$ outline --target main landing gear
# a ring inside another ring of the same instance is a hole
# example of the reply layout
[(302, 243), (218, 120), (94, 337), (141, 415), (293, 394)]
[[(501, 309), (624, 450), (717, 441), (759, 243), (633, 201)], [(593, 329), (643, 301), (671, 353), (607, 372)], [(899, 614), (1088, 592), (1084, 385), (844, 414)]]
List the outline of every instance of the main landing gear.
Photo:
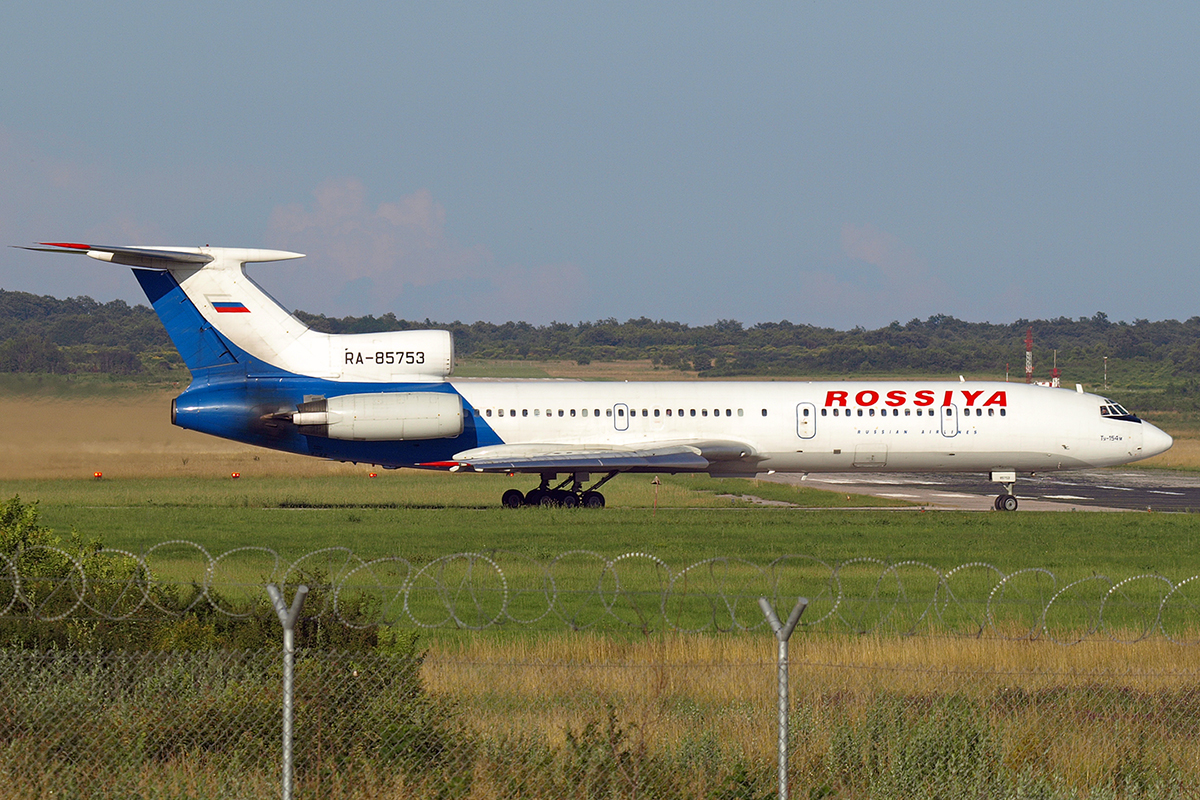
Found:
[(542, 473), (539, 486), (523, 494), (520, 490), (510, 489), (503, 493), (501, 502), (504, 507), (513, 508), (528, 506), (574, 508), (579, 507), (598, 509), (605, 507), (605, 498), (597, 489), (617, 475), (618, 471), (613, 471), (585, 490), (582, 484), (590, 478), (589, 473), (574, 473), (553, 488), (549, 486), (557, 477), (557, 473)]

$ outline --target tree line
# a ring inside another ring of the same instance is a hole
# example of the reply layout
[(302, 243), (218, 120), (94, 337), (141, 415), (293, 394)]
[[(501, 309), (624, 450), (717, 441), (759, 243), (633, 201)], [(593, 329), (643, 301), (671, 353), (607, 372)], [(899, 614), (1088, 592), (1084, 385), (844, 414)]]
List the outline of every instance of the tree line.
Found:
[[(1037, 378), (1048, 379), (1053, 353), (1070, 381), (1099, 385), (1104, 379), (1106, 357), (1110, 381), (1127, 386), (1168, 384), (1196, 391), (1195, 379), (1200, 373), (1200, 316), (1185, 320), (1113, 322), (1102, 312), (1089, 317), (1015, 321), (1010, 323), (972, 323), (942, 314), (870, 330), (860, 327), (845, 331), (783, 320), (746, 326), (735, 320), (721, 320), (706, 326), (644, 318), (540, 325), (521, 323), (407, 321), (392, 314), (341, 318), (296, 311), (296, 316), (316, 330), (331, 333), (361, 333), (434, 328), (451, 330), (459, 358), (597, 361), (648, 359), (661, 368), (696, 372), (700, 377), (928, 375), (967, 374), (976, 377), (1023, 377), (1025, 330), (1034, 329)], [(95, 373), (181, 377), (187, 372), (153, 309), (116, 300), (102, 304), (88, 297), (62, 299), (0, 289), (0, 372)]]

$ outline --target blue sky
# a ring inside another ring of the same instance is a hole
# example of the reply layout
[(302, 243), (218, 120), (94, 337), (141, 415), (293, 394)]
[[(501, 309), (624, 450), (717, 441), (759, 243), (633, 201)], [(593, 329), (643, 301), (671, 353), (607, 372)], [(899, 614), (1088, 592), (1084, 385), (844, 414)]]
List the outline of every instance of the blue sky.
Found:
[[(943, 313), (974, 321), (1107, 314), (1114, 320), (1188, 318), (1200, 313), (1195, 280), (1200, 228), (1200, 7), (1194, 3), (550, 3), (497, 4), (435, 3), (92, 3), (18, 0), (5, 8), (6, 43), (0, 58), (0, 241), (6, 244), (69, 240), (119, 244), (275, 247), (308, 253), (302, 262), (252, 267), (254, 277), (287, 306), (334, 315), (393, 312), (406, 318), (545, 322), (645, 317), (705, 324), (721, 319), (875, 327)], [(5, 248), (0, 257), (0, 289), (144, 301), (126, 269)]]

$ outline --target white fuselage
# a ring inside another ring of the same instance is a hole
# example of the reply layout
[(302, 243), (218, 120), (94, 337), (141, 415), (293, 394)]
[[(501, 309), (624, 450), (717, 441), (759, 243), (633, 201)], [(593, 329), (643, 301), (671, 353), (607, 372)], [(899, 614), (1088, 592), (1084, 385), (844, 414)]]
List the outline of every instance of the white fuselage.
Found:
[(834, 382), (650, 382), (502, 381), (459, 379), (451, 381), (477, 419), (492, 428), (506, 445), (554, 443), (560, 445), (637, 447), (668, 442), (731, 440), (749, 445), (758, 458), (714, 464), (714, 473), (744, 474), (769, 471), (816, 472), (871, 470), (968, 472), (1007, 470), (1030, 472), (1114, 465), (1152, 456), (1170, 446), (1170, 437), (1147, 422), (1101, 416), (1106, 399), (1089, 393), (1002, 382), (868, 381)]

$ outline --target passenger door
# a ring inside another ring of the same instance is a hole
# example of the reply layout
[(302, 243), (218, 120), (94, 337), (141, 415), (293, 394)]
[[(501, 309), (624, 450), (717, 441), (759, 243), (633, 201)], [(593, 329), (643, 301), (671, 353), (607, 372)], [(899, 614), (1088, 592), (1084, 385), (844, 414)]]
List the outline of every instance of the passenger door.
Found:
[(800, 439), (810, 439), (815, 436), (816, 414), (815, 404), (806, 402), (797, 404), (797, 433)]
[(959, 429), (959, 411), (957, 405), (950, 405), (942, 408), (941, 412), (941, 429), (942, 435), (948, 438), (957, 436)]

